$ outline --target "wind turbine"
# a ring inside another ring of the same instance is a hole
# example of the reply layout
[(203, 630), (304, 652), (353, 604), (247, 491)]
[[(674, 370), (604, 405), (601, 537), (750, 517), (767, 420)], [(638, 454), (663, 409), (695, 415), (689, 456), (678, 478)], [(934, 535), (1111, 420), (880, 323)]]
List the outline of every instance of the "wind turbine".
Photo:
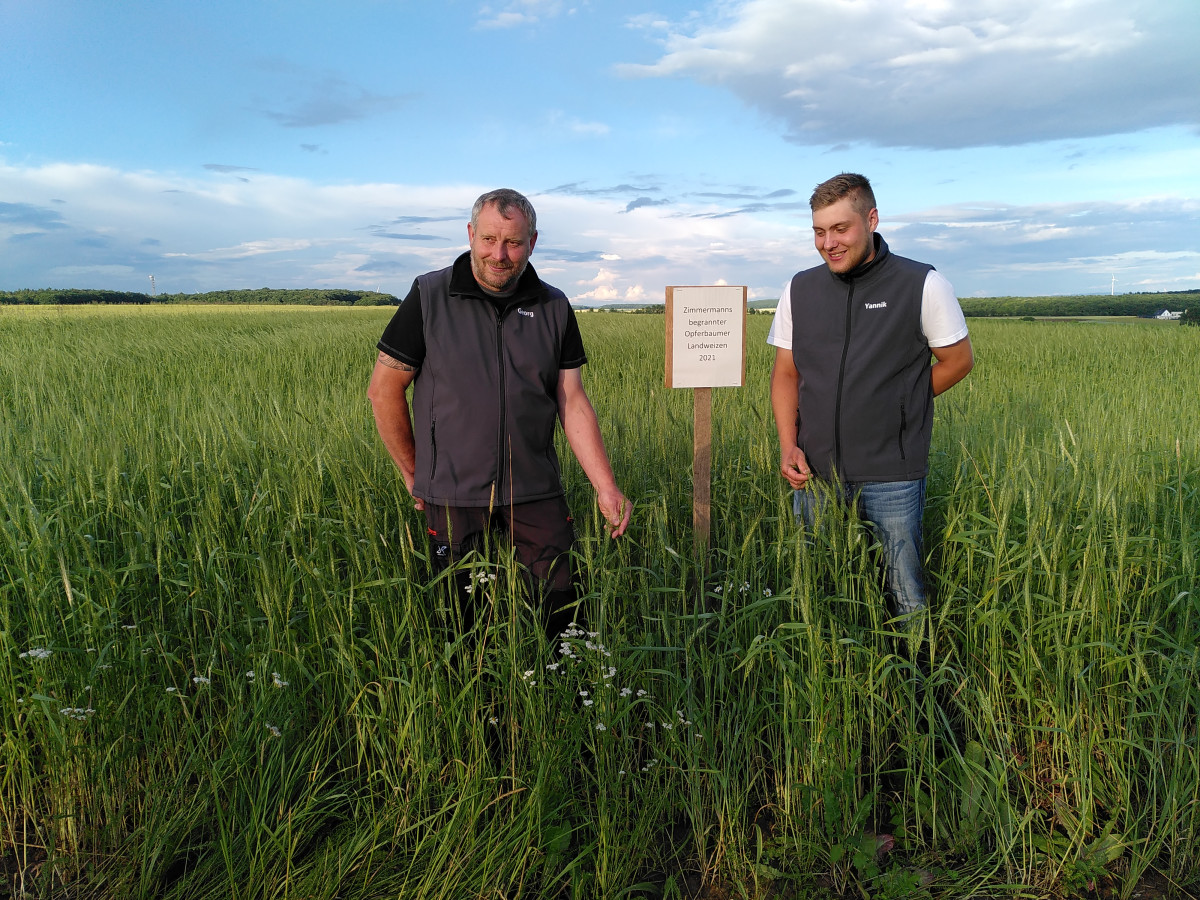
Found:
[(1115, 296), (1115, 272), (1112, 275), (1112, 283), (1110, 289), (1110, 295)]
[(152, 273), (149, 278), (151, 285), (152, 292), (152, 296), (156, 296), (156, 288), (155, 277)]

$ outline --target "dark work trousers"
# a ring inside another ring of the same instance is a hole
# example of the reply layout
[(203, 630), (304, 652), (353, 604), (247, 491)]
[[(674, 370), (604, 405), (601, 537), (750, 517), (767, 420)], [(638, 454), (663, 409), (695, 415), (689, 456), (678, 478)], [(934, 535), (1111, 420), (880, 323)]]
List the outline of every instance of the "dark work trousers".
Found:
[[(436, 506), (426, 503), (425, 513), (437, 568), (442, 570), (472, 550), (483, 550), (489, 534), (495, 534), (515, 551), (516, 558), (526, 571), (533, 605), (538, 611), (548, 638), (554, 640), (573, 620), (582, 623), (582, 610), (575, 610), (576, 596), (568, 554), (575, 540), (574, 529), (564, 495), (554, 498), (491, 508)], [(456, 592), (465, 630), (473, 629), (483, 591), (469, 591), (469, 572), (458, 576)]]

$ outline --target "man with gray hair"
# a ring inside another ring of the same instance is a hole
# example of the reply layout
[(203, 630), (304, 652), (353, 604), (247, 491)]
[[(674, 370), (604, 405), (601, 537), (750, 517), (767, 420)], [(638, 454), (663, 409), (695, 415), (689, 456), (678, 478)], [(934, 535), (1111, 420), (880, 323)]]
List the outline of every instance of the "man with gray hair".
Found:
[(922, 520), (933, 415), (933, 398), (963, 379), (973, 367), (974, 357), (963, 313), (951, 286), (932, 266), (894, 255), (877, 231), (879, 217), (870, 183), (864, 176), (845, 172), (817, 186), (810, 200), (815, 246), (825, 263), (796, 274), (784, 288), (767, 341), (777, 348), (771, 376), (771, 399), (780, 445), (780, 470), (794, 491), (794, 514), (805, 527), (816, 526), (822, 504), (831, 500), (855, 506), (882, 544), (887, 587), (897, 615), (909, 616), (923, 609), (927, 600), (923, 575)]
[[(575, 595), (567, 555), (575, 539), (554, 445), (555, 422), (560, 421), (568, 443), (597, 493), (598, 505), (614, 538), (625, 532), (632, 508), (616, 484), (595, 413), (583, 385), (580, 368), (587, 360), (575, 315), (564, 293), (542, 281), (528, 262), (537, 240), (536, 214), (530, 202), (516, 191), (501, 189), (486, 193), (475, 201), (467, 231), (469, 247), (450, 267), (418, 277), (384, 332), (368, 392), (378, 431), (418, 509), (424, 511), (437, 562), (444, 567), (471, 549), (480, 549), (493, 529), (503, 532), (529, 574), (548, 635), (558, 635), (575, 614)], [(464, 623), (470, 627), (476, 615), (471, 599), (459, 591)]]

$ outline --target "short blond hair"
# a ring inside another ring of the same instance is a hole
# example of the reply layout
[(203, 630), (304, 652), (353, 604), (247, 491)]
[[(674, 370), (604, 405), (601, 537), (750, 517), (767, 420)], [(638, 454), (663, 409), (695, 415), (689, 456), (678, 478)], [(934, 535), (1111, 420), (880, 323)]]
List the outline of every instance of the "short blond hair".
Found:
[(865, 176), (854, 173), (842, 173), (823, 182), (816, 187), (810, 198), (810, 208), (814, 211), (827, 207), (845, 198), (849, 197), (856, 212), (865, 217), (876, 205), (875, 197), (869, 181)]

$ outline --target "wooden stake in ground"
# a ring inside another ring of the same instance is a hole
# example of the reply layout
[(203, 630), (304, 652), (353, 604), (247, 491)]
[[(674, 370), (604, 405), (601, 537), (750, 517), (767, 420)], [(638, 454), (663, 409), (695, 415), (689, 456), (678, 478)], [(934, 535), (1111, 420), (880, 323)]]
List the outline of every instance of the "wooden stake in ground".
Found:
[(697, 555), (702, 560), (707, 557), (711, 524), (711, 472), (712, 450), (711, 444), (712, 426), (711, 404), (712, 388), (694, 388), (694, 411), (693, 434), (694, 439), (693, 462), (693, 524), (694, 542)]

